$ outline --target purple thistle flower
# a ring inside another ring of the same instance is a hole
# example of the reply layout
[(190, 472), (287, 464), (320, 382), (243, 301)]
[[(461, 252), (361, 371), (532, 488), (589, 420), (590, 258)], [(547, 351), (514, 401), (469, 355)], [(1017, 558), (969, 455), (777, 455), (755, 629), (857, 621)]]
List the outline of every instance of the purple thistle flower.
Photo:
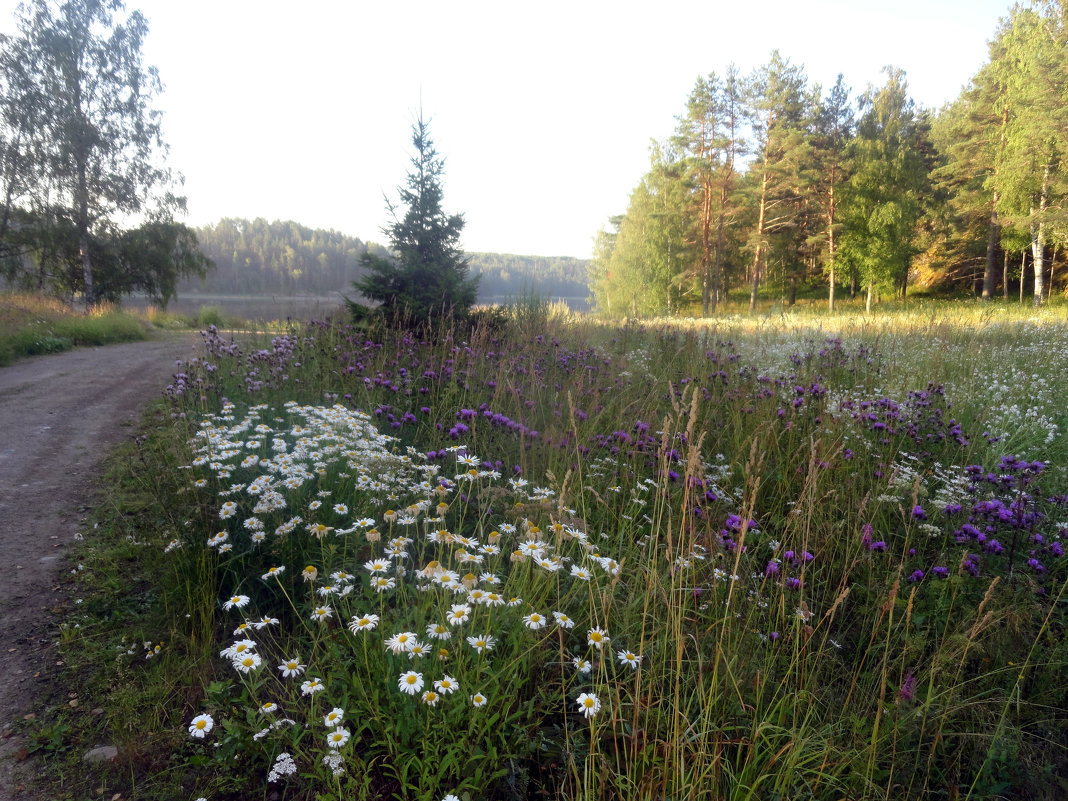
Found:
[(902, 701), (910, 701), (914, 699), (916, 686), (916, 678), (914, 674), (910, 673), (906, 676), (898, 692), (898, 698)]

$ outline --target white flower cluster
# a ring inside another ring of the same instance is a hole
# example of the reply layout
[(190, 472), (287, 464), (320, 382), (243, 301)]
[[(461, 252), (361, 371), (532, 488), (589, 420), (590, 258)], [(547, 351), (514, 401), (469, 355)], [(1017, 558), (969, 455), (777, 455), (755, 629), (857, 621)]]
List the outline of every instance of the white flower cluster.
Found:
[(282, 752), (276, 758), (267, 778), (268, 782), (272, 783), (277, 781), (284, 776), (292, 775), (296, 772), (297, 767), (292, 755), (287, 752)]

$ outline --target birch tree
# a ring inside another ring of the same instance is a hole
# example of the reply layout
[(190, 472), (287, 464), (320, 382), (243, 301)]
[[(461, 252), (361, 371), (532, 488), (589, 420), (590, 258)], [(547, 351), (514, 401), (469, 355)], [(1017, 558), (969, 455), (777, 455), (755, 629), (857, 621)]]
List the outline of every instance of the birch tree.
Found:
[[(35, 0), (21, 6), (17, 22), (20, 35), (4, 43), (23, 71), (23, 89), (38, 140), (32, 152), (32, 168), (39, 176), (41, 189), (59, 216), (73, 223), (76, 230), (81, 272), (81, 290), (87, 308), (95, 301), (91, 240), (94, 230), (109, 228), (117, 215), (135, 215), (145, 211), (155, 192), (170, 185), (171, 174), (162, 164), (166, 148), (162, 138), (160, 113), (153, 105), (162, 89), (157, 70), (142, 63), (142, 46), (149, 27), (142, 13), (135, 11), (127, 15), (122, 0), (68, 0), (57, 6), (45, 0)], [(183, 201), (166, 193), (168, 201), (181, 208)]]

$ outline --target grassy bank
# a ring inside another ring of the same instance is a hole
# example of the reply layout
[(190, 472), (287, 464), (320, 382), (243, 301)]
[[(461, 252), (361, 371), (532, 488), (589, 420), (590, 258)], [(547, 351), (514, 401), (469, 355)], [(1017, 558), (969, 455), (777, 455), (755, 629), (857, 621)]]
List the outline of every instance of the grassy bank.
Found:
[[(79, 717), (57, 703), (40, 717), (35, 743), (54, 752), (68, 784), (148, 798), (503, 798), (1058, 798), (1068, 771), (1064, 627), (1066, 581), (1068, 332), (1062, 312), (960, 304), (875, 316), (784, 315), (612, 326), (535, 310), (470, 331), (404, 332), (318, 323), (255, 343), (209, 333), (166, 408), (157, 408), (141, 439), (117, 456), (72, 578), (84, 599), (64, 621), (65, 659), (102, 712)], [(105, 738), (120, 747), (118, 765), (85, 768), (80, 753)]]
[(87, 314), (73, 309), (64, 302), (42, 296), (12, 293), (0, 293), (0, 365), (6, 365), (19, 358), (63, 351), (77, 346), (98, 345), (145, 339), (145, 327), (138, 319), (107, 307), (101, 307)]

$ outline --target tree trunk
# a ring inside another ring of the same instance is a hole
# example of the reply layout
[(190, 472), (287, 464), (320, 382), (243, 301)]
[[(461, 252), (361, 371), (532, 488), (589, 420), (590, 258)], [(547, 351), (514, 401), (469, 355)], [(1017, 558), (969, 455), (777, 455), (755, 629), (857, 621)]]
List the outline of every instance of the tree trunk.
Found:
[[(994, 185), (988, 233), (986, 264), (982, 294), (983, 299), (990, 299), (993, 295), (995, 284), (995, 266), (996, 250), (1000, 242), (1001, 227), (998, 218), (997, 208), (1000, 196), (998, 189), (998, 166), (1005, 149), (1007, 140), (1007, 129), (1009, 105), (1003, 104), (1000, 132), (999, 153), (995, 163), (993, 179)], [(1007, 285), (1005, 290), (1007, 294)]]
[(80, 82), (75, 84), (75, 103), (78, 113), (75, 143), (72, 154), (77, 171), (76, 202), (78, 246), (83, 274), (84, 290), (84, 302), (87, 312), (95, 302), (91, 259), (89, 249), (89, 200), (87, 170), (88, 166), (88, 151), (87, 134), (88, 124), (82, 114), (82, 105), (81, 86)]
[(836, 279), (835, 272), (835, 247), (834, 234), (835, 212), (834, 177), (834, 170), (832, 165), (828, 209), (828, 252), (829, 274), (829, 302), (828, 309), (832, 314), (834, 310), (835, 290)]
[(1022, 305), (1024, 301), (1024, 292), (1027, 248), (1025, 247), (1022, 252), (1021, 261), (1021, 271), (1019, 293), (1019, 301)]
[[(712, 219), (712, 183), (710, 175), (702, 171), (701, 178), (701, 191), (702, 195), (701, 216), (701, 269), (702, 311), (704, 316), (708, 318), (712, 291), (711, 223)], [(704, 168), (711, 169), (711, 163), (707, 163)], [(706, 152), (701, 152), (702, 159), (706, 157)]]
[(1003, 268), (1002, 273), (1003, 295), (1003, 300), (1007, 301), (1009, 289), (1008, 284), (1009, 272), (1008, 274), (1009, 257), (1008, 250), (1003, 250)]
[(1048, 184), (1050, 168), (1048, 164), (1044, 167), (1044, 173), (1039, 200), (1038, 218), (1036, 223), (1032, 223), (1032, 245), (1033, 267), (1035, 276), (1033, 305), (1041, 306), (1044, 299), (1044, 279), (1045, 267), (1044, 254), (1046, 243), (1046, 229), (1044, 217), (1047, 202)]
[(752, 267), (752, 285), (749, 309), (751, 313), (755, 311), (760, 280), (760, 265), (763, 252), (763, 241), (769, 179), (768, 171), (766, 165), (762, 175), (762, 181), (756, 234), (757, 238)]
[(78, 226), (78, 244), (83, 274), (84, 288), (84, 303), (87, 311), (91, 308), (94, 302), (94, 296), (92, 267), (89, 247), (87, 202), (83, 201), (79, 203)]
[[(717, 232), (715, 256), (715, 265), (713, 275), (713, 287), (712, 310), (715, 311), (718, 303), (723, 284), (724, 219), (725, 215), (724, 207), (722, 205), (717, 225)], [(721, 197), (726, 195), (722, 192)]]
[(870, 282), (867, 286), (866, 300), (865, 311), (866, 309), (866, 314), (870, 314), (871, 310), (873, 290), (873, 286)]
[(1049, 281), (1047, 291), (1047, 301), (1051, 299), (1053, 290), (1055, 265), (1058, 252), (1058, 247), (1055, 245), (1051, 256)]
[(994, 191), (988, 228), (988, 236), (985, 268), (982, 292), (982, 299), (987, 300), (992, 299), (996, 283), (996, 252), (1000, 236), (1000, 226), (996, 209), (999, 196), (996, 188)]

